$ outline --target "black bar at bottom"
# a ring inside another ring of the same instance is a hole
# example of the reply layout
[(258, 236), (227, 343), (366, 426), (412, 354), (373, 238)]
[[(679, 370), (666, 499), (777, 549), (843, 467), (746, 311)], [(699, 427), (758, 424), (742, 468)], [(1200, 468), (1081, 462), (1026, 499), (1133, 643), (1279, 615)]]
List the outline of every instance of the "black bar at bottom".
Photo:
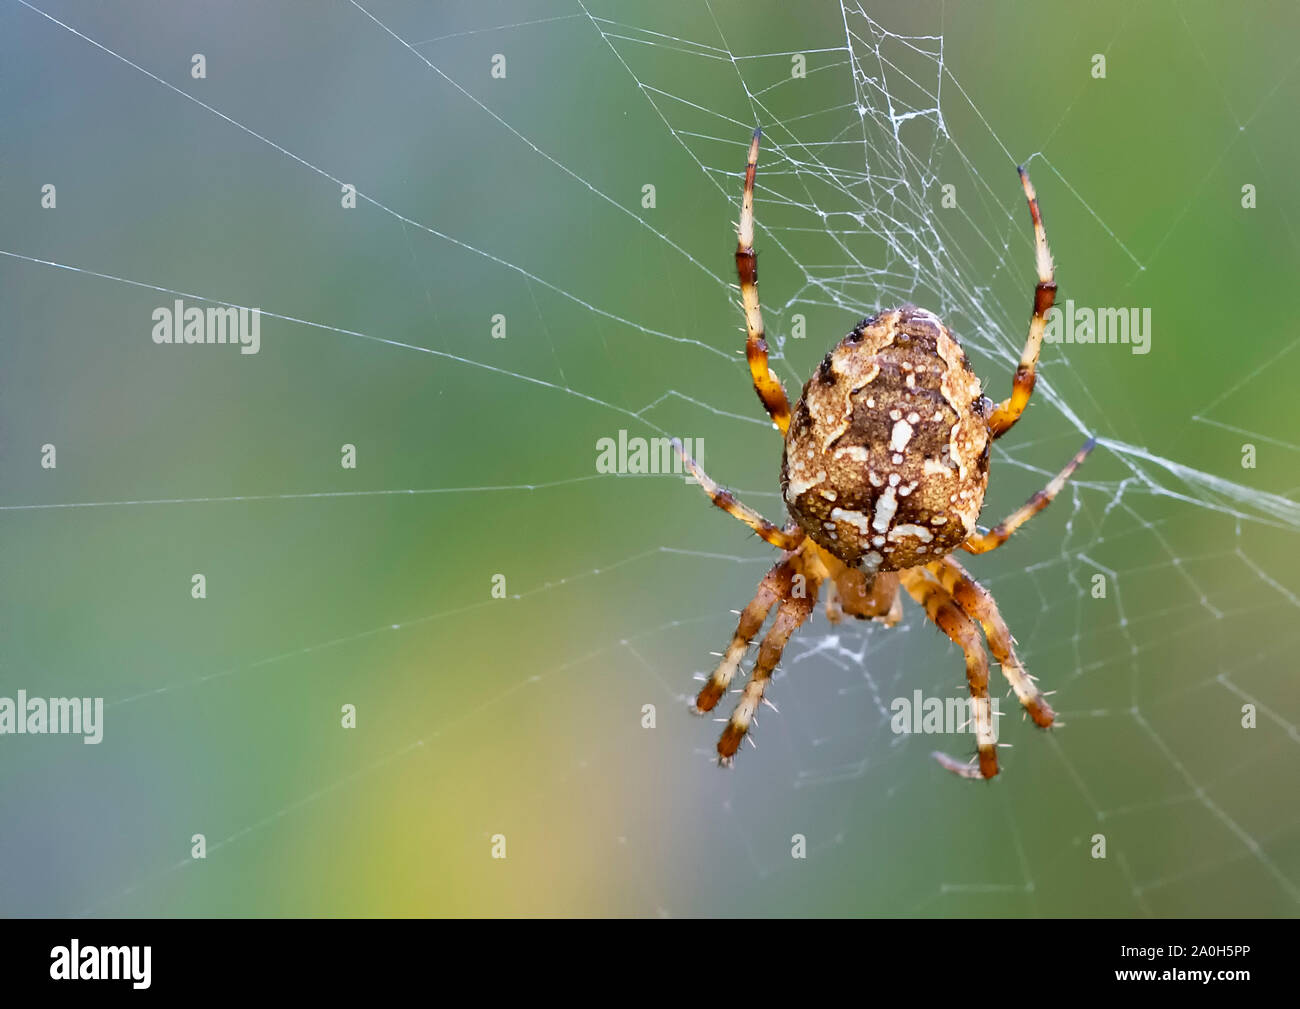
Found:
[(759, 942), (764, 953), (759, 969), (745, 985), (804, 988), (810, 996), (827, 985), (849, 983), (866, 997), (877, 987), (915, 989), (916, 994), (982, 990), (990, 999), (1036, 991), (1048, 997), (1100, 991), (1206, 990), (1225, 997), (1253, 986), (1293, 988), (1297, 974), (1294, 921), (942, 920), (687, 921), (677, 926), (579, 921), (321, 920), (37, 920), (1, 921), (0, 970), (5, 992), (95, 998), (111, 990), (129, 997), (196, 994), (373, 995), (408, 991), (417, 984), (436, 997), (453, 976), (495, 995), (515, 981), (534, 995), (561, 985), (566, 993), (612, 993), (607, 981), (664, 996), (707, 990), (740, 962), (755, 966), (745, 944)]

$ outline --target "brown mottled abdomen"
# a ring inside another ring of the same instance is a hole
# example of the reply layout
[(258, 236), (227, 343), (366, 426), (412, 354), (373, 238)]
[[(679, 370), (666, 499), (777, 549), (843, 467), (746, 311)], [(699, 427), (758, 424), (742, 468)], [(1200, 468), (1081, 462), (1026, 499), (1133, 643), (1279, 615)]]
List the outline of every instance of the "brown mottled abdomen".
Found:
[(792, 515), (814, 541), (841, 559), (870, 572), (900, 570), (932, 561), (954, 550), (975, 528), (987, 482), (989, 442), (987, 418), (990, 407), (960, 345), (934, 315), (911, 305), (865, 320), (829, 353), (802, 391), (786, 439), (781, 476), (782, 492)]

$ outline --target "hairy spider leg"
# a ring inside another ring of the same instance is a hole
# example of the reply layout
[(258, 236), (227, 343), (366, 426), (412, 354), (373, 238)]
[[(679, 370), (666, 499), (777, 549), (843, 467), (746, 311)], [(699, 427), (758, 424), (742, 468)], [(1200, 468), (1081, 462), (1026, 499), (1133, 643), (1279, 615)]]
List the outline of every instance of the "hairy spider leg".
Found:
[(1026, 169), (1022, 166), (1018, 170), (1033, 220), (1038, 281), (1036, 285), (1028, 336), (1020, 361), (1014, 374), (1012, 395), (998, 404), (988, 422), (991, 437), (995, 439), (1006, 433), (1021, 416), (1029, 400), (1036, 381), (1036, 367), (1046, 326), (1046, 315), (1053, 305), (1057, 288), (1054, 278), (1054, 268), (1035, 192)]
[(1005, 543), (1017, 529), (1052, 502), (1070, 477), (1096, 445), (1096, 438), (1090, 438), (1063, 469), (1041, 490), (1037, 492), (1020, 508), (988, 531), (973, 534), (959, 546), (971, 554), (982, 554), (993, 550)]
[(989, 779), (998, 773), (996, 745), (988, 680), (988, 661), (978, 627), (962, 610), (943, 586), (928, 576), (923, 568), (912, 568), (901, 573), (903, 586), (915, 601), (924, 608), (928, 617), (947, 637), (961, 648), (965, 657), (967, 682), (971, 700), (971, 715), (975, 729), (979, 766), (968, 765), (941, 753), (932, 754), (945, 768), (964, 777)]
[(958, 561), (950, 555), (927, 566), (966, 615), (980, 624), (983, 629), (989, 648), (1021, 704), (1038, 727), (1047, 728), (1053, 724), (1055, 713), (1034, 680), (1025, 670), (1014, 651), (1014, 639), (991, 594), (970, 575)]
[(783, 436), (787, 432), (791, 417), (788, 398), (782, 383), (769, 369), (768, 350), (758, 294), (756, 255), (754, 249), (754, 188), (761, 131), (756, 128), (750, 145), (745, 176), (741, 212), (737, 228), (738, 244), (735, 256), (747, 329), (746, 355), (754, 387), (760, 401)]
[(749, 729), (759, 705), (763, 700), (766, 687), (790, 637), (812, 613), (816, 604), (818, 581), (811, 577), (806, 580), (803, 597), (786, 597), (781, 600), (773, 624), (763, 639), (752, 672), (717, 744), (719, 763), (730, 764)]
[(804, 541), (804, 531), (796, 526), (789, 530), (783, 530), (767, 520), (760, 514), (737, 500), (732, 493), (711, 479), (685, 450), (678, 439), (674, 438), (670, 442), (686, 467), (715, 505), (751, 528), (765, 541), (781, 550), (794, 550)]
[(755, 595), (741, 613), (737, 628), (725, 653), (696, 698), (693, 710), (700, 714), (711, 711), (727, 690), (753, 638), (761, 628), (774, 604), (789, 594), (793, 581), (793, 557), (785, 556), (770, 569), (760, 582)]

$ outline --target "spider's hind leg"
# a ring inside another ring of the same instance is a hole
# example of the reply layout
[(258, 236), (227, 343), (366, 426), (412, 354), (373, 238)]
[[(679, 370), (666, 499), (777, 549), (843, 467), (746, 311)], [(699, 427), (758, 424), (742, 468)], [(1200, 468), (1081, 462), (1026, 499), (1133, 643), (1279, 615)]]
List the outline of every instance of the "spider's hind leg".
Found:
[(697, 697), (693, 709), (698, 714), (710, 712), (727, 690), (752, 640), (765, 621), (772, 606), (790, 593), (793, 583), (793, 558), (785, 557), (771, 568), (760, 582), (754, 597), (741, 613), (737, 628), (725, 653)]
[(1001, 615), (991, 594), (982, 586), (951, 556), (946, 556), (943, 560), (928, 566), (964, 613), (983, 627), (989, 647), (1021, 704), (1038, 727), (1047, 728), (1055, 721), (1055, 713), (1042, 692), (1015, 655), (1012, 635)]
[(975, 729), (979, 766), (966, 765), (944, 754), (934, 753), (935, 758), (947, 769), (964, 777), (989, 779), (997, 775), (996, 738), (988, 686), (988, 661), (978, 627), (962, 610), (943, 586), (928, 575), (924, 569), (913, 568), (901, 573), (903, 586), (917, 603), (921, 605), (930, 619), (947, 637), (961, 648), (965, 656), (967, 681), (971, 699), (971, 716)]
[(763, 700), (766, 687), (790, 637), (811, 614), (815, 608), (818, 582), (809, 577), (803, 597), (782, 597), (773, 625), (762, 641), (754, 668), (738, 702), (717, 744), (718, 760), (725, 765), (730, 763), (749, 729), (759, 705)]

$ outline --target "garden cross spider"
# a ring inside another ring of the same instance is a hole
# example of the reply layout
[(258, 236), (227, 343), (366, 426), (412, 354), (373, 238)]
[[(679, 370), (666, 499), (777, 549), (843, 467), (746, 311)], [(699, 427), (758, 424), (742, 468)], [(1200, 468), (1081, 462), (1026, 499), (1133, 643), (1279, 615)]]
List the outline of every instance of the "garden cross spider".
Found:
[(991, 595), (950, 555), (957, 547), (975, 555), (995, 549), (1051, 502), (1094, 445), (1091, 438), (1056, 477), (1013, 514), (987, 532), (976, 528), (987, 484), (991, 442), (1015, 425), (1030, 398), (1047, 314), (1055, 298), (1054, 270), (1034, 189), (1024, 168), (1018, 169), (1034, 227), (1037, 277), (1028, 336), (1009, 397), (996, 405), (982, 394), (981, 385), (957, 339), (934, 314), (909, 304), (863, 320), (825, 356), (792, 412), (782, 383), (770, 370), (757, 288), (753, 203), (760, 130), (754, 130), (746, 167), (736, 258), (747, 329), (747, 358), (756, 394), (785, 439), (780, 484), (793, 521), (779, 529), (718, 485), (675, 443), (687, 467), (714, 503), (784, 552), (743, 611), (731, 643), (695, 700), (695, 712), (710, 712), (728, 688), (752, 640), (775, 606), (775, 620), (761, 643), (753, 671), (717, 745), (720, 762), (729, 765), (749, 729), (770, 679), (790, 637), (812, 613), (820, 587), (825, 584), (827, 617), (835, 623), (846, 613), (892, 626), (901, 618), (900, 585), (964, 654), (978, 754), (968, 764), (938, 752), (933, 755), (945, 768), (964, 777), (989, 779), (998, 773), (987, 658), (978, 627), (1023, 707), (1039, 727), (1051, 727), (1056, 714), (1015, 655), (1014, 640)]

